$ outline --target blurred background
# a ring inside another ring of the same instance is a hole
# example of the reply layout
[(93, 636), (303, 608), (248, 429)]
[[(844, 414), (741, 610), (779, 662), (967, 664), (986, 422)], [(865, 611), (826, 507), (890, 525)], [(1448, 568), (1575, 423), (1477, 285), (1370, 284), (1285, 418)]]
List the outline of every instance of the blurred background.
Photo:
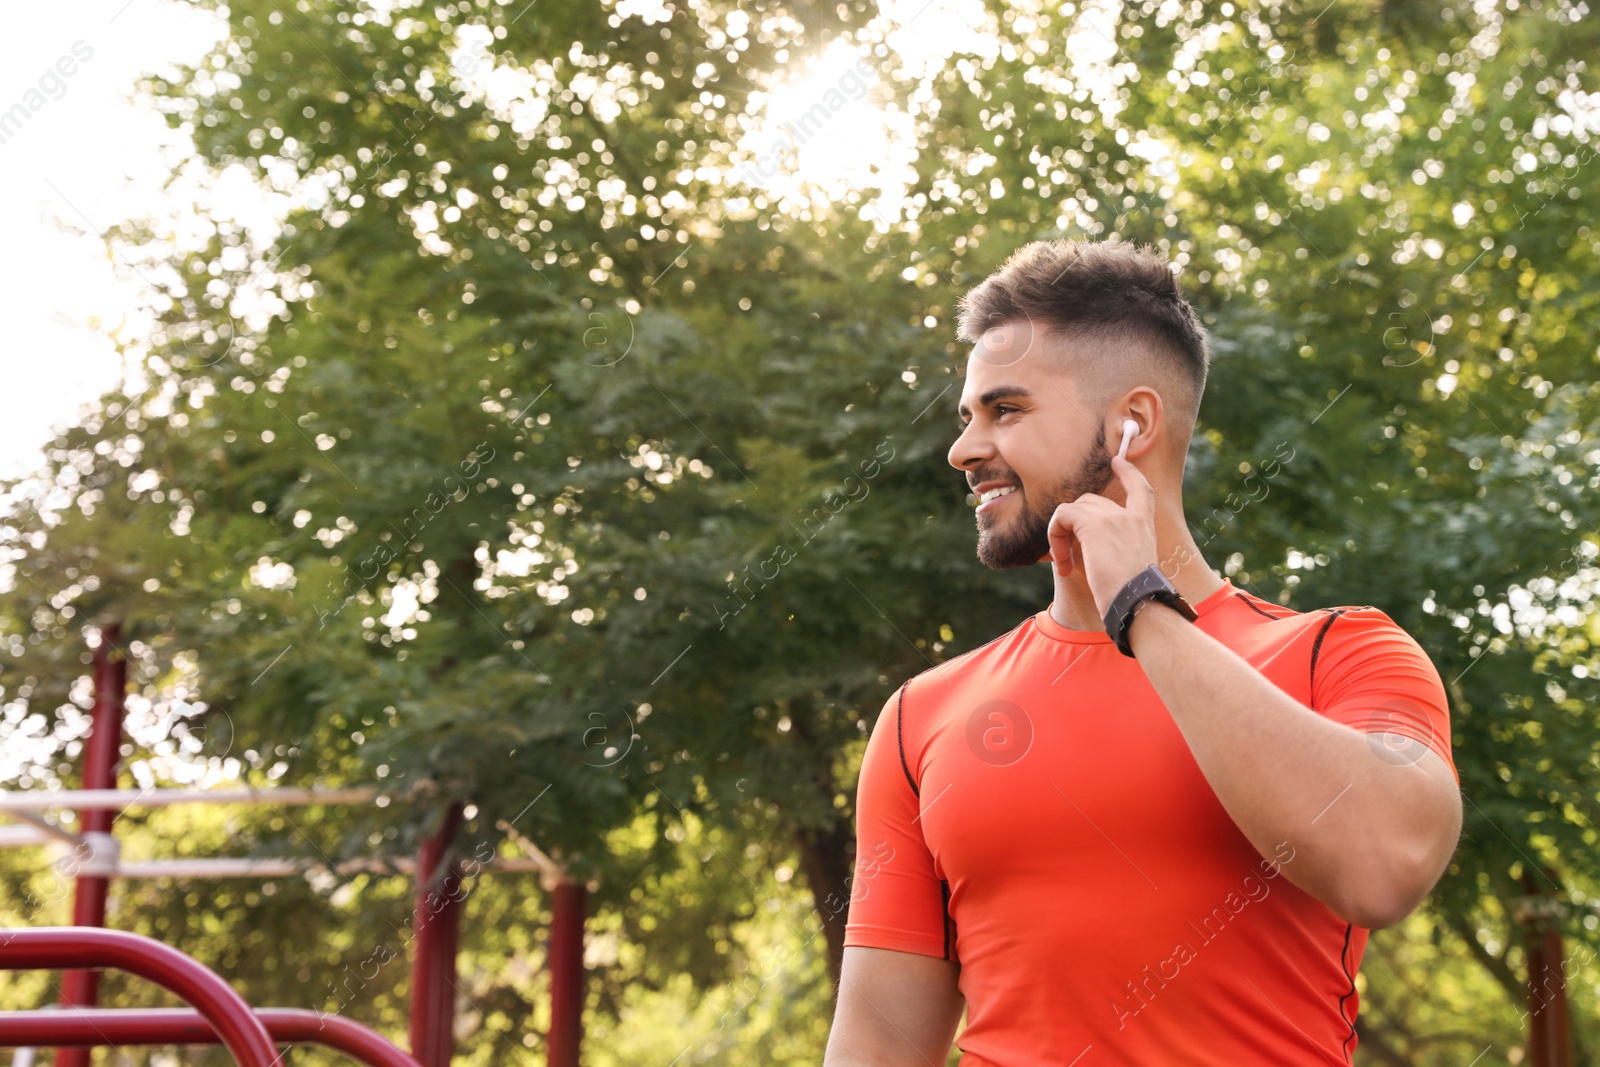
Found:
[[(379, 805), (128, 808), (115, 821), (124, 861), (273, 856), (305, 868), (288, 877), (115, 879), (106, 922), (175, 944), (218, 970), (253, 1003), (342, 1011), (405, 1043), (413, 883), (385, 870), (340, 873), (344, 861), (411, 858), (457, 804), (460, 857), (526, 857), (526, 841), (589, 887), (583, 1061), (596, 1067), (820, 1063), (828, 1031), (852, 867), (854, 783), (872, 721), (902, 680), (994, 638), (1049, 602), (1048, 571), (989, 572), (977, 562), (965, 480), (947, 465), (965, 348), (954, 340), (954, 303), (1024, 242), (1056, 236), (1150, 242), (1175, 262), (1211, 334), (1215, 360), (1186, 474), (1187, 514), (1209, 563), (1241, 586), (1292, 608), (1376, 604), (1418, 638), (1447, 682), (1467, 821), (1456, 860), (1422, 909), (1372, 938), (1361, 970), (1358, 1065), (1600, 1064), (1600, 739), (1595, 616), (1600, 416), (1597, 27), (1588, 5), (1539, 0), (1289, 3), (663, 0), (96, 2), (19, 8), (0, 50), (0, 227), (16, 261), (5, 288), (0, 450), (0, 782), (8, 791), (79, 787), (97, 649), (126, 659), (129, 685), (118, 782), (127, 788), (376, 786)], [(549, 1030), (551, 889), (536, 873), (481, 871), (466, 880), (453, 1028), (456, 1064), (545, 1063)], [(31, 927), (72, 921), (52, 846), (0, 848), (0, 924)], [(100, 1063), (228, 1064), (221, 1050), (125, 1048), (97, 1053)], [(0, 1010), (51, 1004), (58, 975), (19, 971), (0, 984)], [(101, 1004), (170, 1005), (151, 985), (108, 971)], [(1565, 1050), (1531, 1042), (1559, 1008), (1568, 1018)], [(332, 1053), (297, 1047), (293, 1062), (335, 1063)]]

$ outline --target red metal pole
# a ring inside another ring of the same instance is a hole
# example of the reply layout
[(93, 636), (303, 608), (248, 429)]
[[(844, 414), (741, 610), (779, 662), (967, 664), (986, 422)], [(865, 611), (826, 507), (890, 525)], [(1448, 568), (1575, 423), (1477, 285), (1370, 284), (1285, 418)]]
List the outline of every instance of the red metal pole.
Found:
[(0, 930), (0, 970), (114, 967), (153, 981), (192, 1005), (205, 1016), (240, 1067), (274, 1067), (280, 1058), (268, 1033), (247, 1004), (220, 976), (189, 956), (154, 939), (121, 931), (67, 927), (45, 927)]
[(416, 945), (412, 973), (410, 1038), (412, 1055), (422, 1067), (449, 1067), (453, 1053), (456, 958), (459, 940), (459, 916), (463, 898), (460, 868), (452, 858), (441, 877), (435, 878), (463, 819), (461, 802), (452, 803), (438, 831), (421, 844), (417, 867), (418, 894), (413, 931)]
[[(116, 767), (122, 733), (127, 665), (117, 646), (121, 637), (119, 624), (113, 621), (102, 628), (98, 647), (94, 651), (95, 695), (90, 732), (84, 752), (83, 789), (116, 789)], [(72, 925), (82, 927), (104, 927), (110, 879), (106, 877), (80, 874), (76, 877)], [(79, 829), (94, 858), (105, 859), (106, 852), (114, 856), (115, 843), (109, 839), (116, 812), (104, 808), (81, 810)], [(68, 970), (63, 976), (60, 999), (61, 1005), (92, 1007), (97, 1001), (99, 972), (94, 970)], [(56, 1052), (57, 1067), (90, 1067), (90, 1051), (79, 1048), (62, 1048)]]
[[(1529, 1024), (1529, 1059), (1531, 1067), (1572, 1067), (1572, 1053), (1563, 946), (1559, 927), (1553, 913), (1560, 904), (1549, 891), (1535, 882), (1531, 872), (1524, 871), (1522, 880), (1525, 893), (1536, 905), (1527, 910), (1525, 920), (1528, 941), (1526, 946), (1527, 966), (1526, 986)], [(1546, 867), (1545, 876), (1554, 884), (1556, 872)]]
[[(216, 1028), (198, 1011), (183, 1009), (101, 1009), (69, 1008), (28, 1011), (0, 1012), (0, 1047), (28, 1047), (48, 1044), (91, 1047), (113, 1045), (195, 1045), (220, 1043)], [(301, 1009), (259, 1008), (252, 1011), (274, 1041), (287, 1044), (313, 1043), (336, 1049), (371, 1067), (419, 1067), (416, 1061), (370, 1028), (342, 1016)]]
[(548, 1040), (548, 1067), (579, 1067), (585, 988), (583, 949), (587, 891), (586, 884), (564, 877), (552, 889), (552, 918), (548, 946), (548, 955), (551, 977), (551, 1021)]

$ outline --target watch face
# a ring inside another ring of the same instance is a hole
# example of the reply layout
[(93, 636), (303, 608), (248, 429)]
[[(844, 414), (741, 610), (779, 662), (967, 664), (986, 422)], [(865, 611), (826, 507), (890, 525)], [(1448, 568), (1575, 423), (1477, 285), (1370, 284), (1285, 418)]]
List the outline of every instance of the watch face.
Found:
[(1165, 586), (1165, 582), (1158, 569), (1151, 568), (1140, 573), (1128, 582), (1113, 602), (1114, 606), (1120, 608), (1118, 612), (1119, 617), (1128, 617), (1139, 603), (1152, 596), (1160, 594)]

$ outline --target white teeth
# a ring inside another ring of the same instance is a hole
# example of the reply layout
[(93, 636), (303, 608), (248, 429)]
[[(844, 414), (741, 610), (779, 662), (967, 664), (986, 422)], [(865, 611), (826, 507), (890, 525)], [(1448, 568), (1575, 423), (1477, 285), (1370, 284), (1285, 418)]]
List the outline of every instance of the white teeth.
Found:
[(980, 498), (979, 503), (981, 504), (1010, 493), (1015, 490), (1016, 486), (1007, 486), (986, 491)]

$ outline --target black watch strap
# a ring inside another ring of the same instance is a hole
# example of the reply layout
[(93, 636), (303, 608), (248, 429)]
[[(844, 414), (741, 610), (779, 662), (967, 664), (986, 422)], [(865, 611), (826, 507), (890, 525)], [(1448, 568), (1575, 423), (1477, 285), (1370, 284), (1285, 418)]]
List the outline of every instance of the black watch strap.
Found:
[(1134, 655), (1128, 642), (1128, 630), (1136, 609), (1144, 600), (1153, 598), (1173, 608), (1192, 622), (1198, 617), (1194, 610), (1174, 588), (1156, 565), (1151, 565), (1128, 581), (1114, 599), (1103, 619), (1106, 631), (1121, 652), (1130, 658)]

